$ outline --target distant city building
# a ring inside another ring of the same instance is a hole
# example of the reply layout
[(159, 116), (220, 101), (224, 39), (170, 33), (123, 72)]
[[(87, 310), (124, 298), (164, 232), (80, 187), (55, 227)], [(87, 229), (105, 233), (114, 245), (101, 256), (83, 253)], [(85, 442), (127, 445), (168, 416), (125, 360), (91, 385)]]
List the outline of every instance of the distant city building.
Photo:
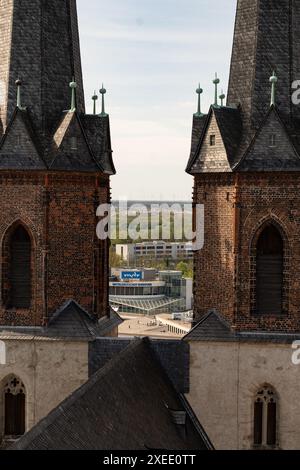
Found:
[(188, 259), (193, 260), (193, 252), (192, 243), (186, 242), (188, 243), (181, 242), (179, 243), (175, 242), (153, 241), (149, 242), (144, 242), (133, 244), (120, 244), (116, 245), (116, 254), (120, 256), (124, 261), (128, 261), (129, 264), (135, 261), (135, 260), (147, 258), (154, 259), (170, 259), (175, 260)]
[(192, 279), (185, 279), (180, 271), (162, 271), (158, 272), (153, 269), (143, 269), (113, 269), (110, 281), (110, 302), (112, 307), (116, 309), (121, 313), (128, 313), (154, 316), (160, 313), (183, 312), (192, 309), (192, 297), (193, 283)]

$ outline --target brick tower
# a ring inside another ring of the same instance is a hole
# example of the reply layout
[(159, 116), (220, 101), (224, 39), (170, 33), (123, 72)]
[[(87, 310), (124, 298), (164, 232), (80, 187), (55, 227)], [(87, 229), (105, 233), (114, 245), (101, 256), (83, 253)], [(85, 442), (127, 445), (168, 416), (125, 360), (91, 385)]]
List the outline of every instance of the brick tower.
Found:
[(191, 156), (187, 168), (188, 173), (194, 176), (194, 203), (205, 204), (205, 247), (195, 255), (195, 311), (197, 320), (211, 310), (217, 311), (239, 330), (300, 331), (299, 303), (300, 253), (300, 106), (292, 103), (292, 83), (300, 78), (300, 2), (285, 0), (277, 3), (270, 0), (238, 0), (227, 106), (213, 105), (207, 115), (196, 114), (194, 118)]
[(300, 107), (292, 102), (293, 82), (300, 79), (300, 2), (296, 0), (238, 0), (227, 104), (221, 107), (217, 99), (205, 117), (200, 111), (194, 116), (191, 154), (187, 169), (194, 177), (194, 203), (205, 205), (205, 235), (204, 248), (195, 254), (195, 313), (197, 324), (184, 340), (189, 343), (191, 356), (189, 400), (217, 449), (298, 449), (300, 414), (297, 400), (300, 375), (297, 346), (294, 340), (299, 340), (300, 322), (299, 308), (300, 246)]
[(110, 175), (115, 173), (111, 148), (109, 118), (104, 112), (100, 115), (86, 115), (85, 110), (76, 5), (76, 0), (26, 0), (5, 0), (0, 3), (0, 72), (1, 94), (0, 113), (2, 138), (0, 148), (0, 196), (1, 284), (0, 325), (11, 326), (46, 326), (53, 317), (67, 302), (72, 301), (96, 321), (110, 316), (108, 300), (108, 243), (99, 241), (96, 235), (96, 210), (99, 204), (110, 202)]

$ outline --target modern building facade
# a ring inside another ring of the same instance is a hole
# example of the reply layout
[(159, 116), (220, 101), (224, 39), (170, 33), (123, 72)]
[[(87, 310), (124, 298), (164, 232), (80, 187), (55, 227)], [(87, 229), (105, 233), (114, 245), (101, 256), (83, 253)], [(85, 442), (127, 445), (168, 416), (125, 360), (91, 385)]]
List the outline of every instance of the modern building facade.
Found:
[(193, 260), (193, 247), (192, 243), (184, 243), (157, 241), (153, 241), (149, 242), (145, 242), (133, 244), (116, 244), (116, 254), (120, 256), (123, 261), (126, 261), (130, 264), (135, 262), (139, 263), (141, 259), (164, 260)]
[(121, 313), (128, 313), (154, 316), (160, 313), (170, 313), (178, 311), (186, 311), (191, 309), (192, 303), (192, 287), (193, 283), (192, 279), (185, 279), (180, 271), (159, 271), (142, 268), (139, 270), (115, 269), (110, 281), (110, 302), (112, 307), (116, 309)]
[[(185, 340), (190, 343), (192, 357), (190, 402), (197, 411), (217, 448), (222, 449), (280, 448), (295, 449), (299, 447), (300, 412), (297, 402), (300, 369), (292, 361), (292, 343), (300, 334), (300, 305), (299, 288), (300, 266), (300, 214), (299, 210), (300, 166), (300, 107), (292, 98), (296, 80), (300, 78), (299, 4), (294, 1), (271, 2), (267, 0), (238, 0), (228, 94), (227, 106), (213, 105), (206, 116), (199, 112), (194, 116), (191, 156), (186, 170), (194, 177), (194, 204), (205, 204), (205, 244), (203, 249), (195, 254), (194, 308), (198, 324)], [(207, 396), (211, 405), (207, 406)]]

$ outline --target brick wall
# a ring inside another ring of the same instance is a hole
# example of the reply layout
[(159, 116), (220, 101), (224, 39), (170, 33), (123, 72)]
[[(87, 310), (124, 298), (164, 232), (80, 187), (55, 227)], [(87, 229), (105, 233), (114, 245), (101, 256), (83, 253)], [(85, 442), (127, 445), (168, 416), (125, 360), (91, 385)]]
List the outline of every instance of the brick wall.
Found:
[[(194, 202), (205, 204), (205, 242), (204, 249), (195, 254), (195, 310), (198, 319), (209, 310), (216, 309), (225, 316), (239, 329), (261, 329), (285, 331), (299, 330), (300, 324), (299, 312), (300, 294), (300, 214), (299, 203), (300, 175), (296, 173), (247, 173), (237, 175), (200, 175), (195, 178)], [(255, 241), (263, 226), (271, 220), (279, 229), (284, 241), (284, 312), (283, 317), (257, 316), (253, 313), (255, 301)]]
[[(77, 174), (51, 173), (42, 172), (36, 173), (0, 172), (0, 209), (1, 217), (0, 226), (2, 281), (0, 311), (0, 324), (11, 325), (41, 325), (67, 300), (74, 299), (84, 308), (100, 317), (107, 314), (108, 302), (108, 242), (100, 242), (96, 236), (96, 208), (101, 203), (108, 202), (110, 198), (109, 187), (109, 178), (105, 176)], [(12, 227), (20, 222), (24, 224), (32, 239), (33, 252), (32, 261), (32, 273), (33, 293), (31, 310), (7, 310), (5, 306), (5, 269), (4, 271), (6, 239)]]

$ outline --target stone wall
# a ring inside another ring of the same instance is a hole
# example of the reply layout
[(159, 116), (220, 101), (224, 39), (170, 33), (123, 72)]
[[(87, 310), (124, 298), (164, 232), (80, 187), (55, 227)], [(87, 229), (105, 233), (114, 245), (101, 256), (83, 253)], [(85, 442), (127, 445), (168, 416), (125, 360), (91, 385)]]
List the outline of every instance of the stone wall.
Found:
[(18, 338), (14, 340), (4, 340), (6, 348), (6, 365), (0, 365), (0, 440), (4, 430), (4, 419), (3, 388), (9, 376), (14, 375), (23, 382), (26, 392), (26, 427), (27, 431), (44, 417), (61, 402), (88, 380), (88, 344), (81, 342), (43, 341)]
[(270, 385), (275, 389), (278, 399), (278, 419), (277, 424), (279, 448), (286, 450), (299, 448), (300, 436), (300, 410), (297, 399), (299, 393), (300, 373), (300, 367), (292, 364), (292, 350), (291, 345), (276, 344), (191, 342), (190, 392), (187, 397), (197, 416), (212, 442), (217, 450), (244, 450), (253, 448), (253, 431), (254, 401), (257, 391), (264, 385)]

